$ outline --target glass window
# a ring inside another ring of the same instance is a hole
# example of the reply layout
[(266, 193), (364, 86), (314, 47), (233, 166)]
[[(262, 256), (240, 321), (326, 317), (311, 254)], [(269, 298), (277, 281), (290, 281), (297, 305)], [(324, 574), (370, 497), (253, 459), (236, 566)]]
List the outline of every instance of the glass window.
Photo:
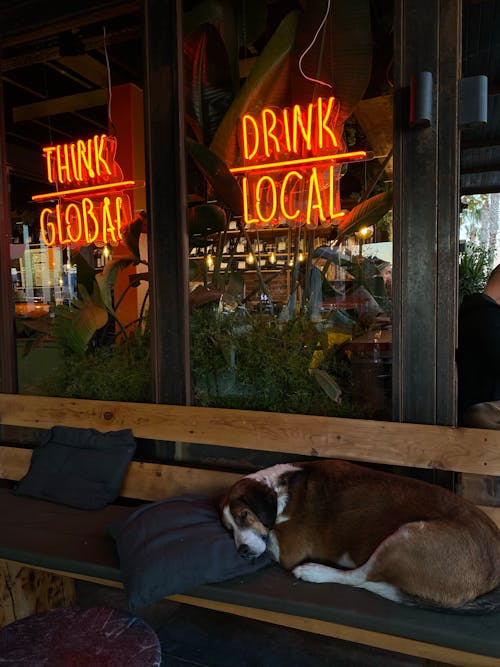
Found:
[(393, 8), (390, 2), (357, 2), (334, 13), (329, 3), (314, 3), (304, 12), (298, 2), (262, 3), (234, 3), (233, 11), (210, 22), (202, 2), (185, 2), (184, 76), (188, 161), (192, 367), (196, 403), (204, 405), (369, 418), (391, 419), (392, 349), (392, 86), (391, 81)]
[(102, 22), (80, 24), (58, 34), (6, 48), (3, 53), (4, 92), (11, 217), (11, 274), (15, 305), (19, 392), (130, 400), (149, 400), (151, 391), (147, 293), (147, 284), (140, 280), (148, 260), (145, 239), (145, 186), (142, 85), (141, 16), (128, 13)]

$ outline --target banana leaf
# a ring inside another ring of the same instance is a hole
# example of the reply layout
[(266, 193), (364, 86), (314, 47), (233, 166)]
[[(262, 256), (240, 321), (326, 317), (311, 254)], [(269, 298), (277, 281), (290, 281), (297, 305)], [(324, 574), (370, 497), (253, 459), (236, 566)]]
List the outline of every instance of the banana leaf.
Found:
[(97, 285), (91, 297), (85, 287), (81, 284), (79, 287), (81, 298), (73, 300), (72, 306), (57, 306), (53, 329), (54, 335), (64, 348), (76, 354), (85, 354), (88, 344), (96, 332), (108, 322), (108, 313), (102, 305)]
[(267, 0), (253, 0), (247, 3), (235, 3), (230, 0), (205, 0), (189, 11), (185, 12), (183, 18), (184, 35), (187, 37), (198, 28), (207, 23), (213, 24), (220, 34), (230, 63), (229, 69), (233, 84), (233, 91), (236, 92), (239, 88), (239, 53), (241, 45), (250, 44), (257, 40), (265, 31), (267, 19)]
[(226, 212), (220, 207), (214, 204), (202, 204), (193, 206), (188, 209), (188, 221), (189, 235), (192, 242), (195, 238), (197, 242), (201, 238), (223, 231), (226, 226)]
[[(370, 10), (370, 0), (332, 0), (330, 12), (324, 27), (313, 45), (307, 52), (302, 61), (302, 68), (307, 75), (331, 85), (331, 89), (308, 81), (297, 71), (292, 78), (292, 87), (295, 99), (309, 101), (318, 95), (325, 97), (331, 95), (335, 96), (340, 104), (338, 123), (341, 127), (347, 118), (351, 115), (359, 101), (363, 98), (371, 77), (373, 43)], [(307, 8), (300, 22), (297, 38), (297, 52), (303, 54), (312, 42), (315, 34), (324, 17), (327, 6), (326, 0), (321, 1), (307, 2)]]
[(101, 273), (97, 274), (95, 278), (98, 286), (98, 293), (100, 302), (107, 311), (114, 314), (113, 295), (116, 279), (118, 273), (134, 263), (134, 259), (130, 258), (122, 258), (117, 260), (113, 260), (107, 263)]
[(216, 198), (227, 206), (230, 210), (233, 216), (241, 216), (243, 212), (242, 209), (242, 193), (239, 184), (226, 165), (214, 152), (202, 144), (196, 142), (189, 138), (186, 138), (186, 146), (189, 153), (204, 176), (213, 189)]
[[(200, 129), (203, 142), (209, 144), (234, 97), (234, 86), (231, 78), (229, 62), (225, 46), (218, 31), (213, 25), (206, 23), (184, 39), (183, 47), (184, 53), (184, 88), (186, 99), (185, 103), (187, 116), (194, 119)], [(194, 136), (199, 136), (197, 131)]]
[(210, 147), (227, 165), (236, 166), (238, 157), (238, 128), (241, 117), (246, 113), (257, 113), (265, 106), (281, 106), (287, 103), (289, 90), (288, 79), (290, 61), (289, 57), (294, 45), (297, 27), (301, 13), (297, 9), (287, 15), (280, 24), (258, 58), (243, 86), (222, 121), (211, 143)]
[(381, 193), (376, 195), (357, 205), (346, 214), (342, 219), (337, 228), (336, 244), (340, 243), (343, 237), (353, 234), (362, 227), (374, 225), (389, 211), (392, 205), (392, 191)]
[(140, 251), (139, 242), (145, 220), (145, 213), (140, 213), (128, 226), (124, 232), (123, 239), (126, 245), (130, 251), (134, 259), (138, 261), (140, 260)]
[(342, 390), (334, 378), (327, 371), (313, 367), (310, 372), (323, 390), (332, 401), (336, 403), (341, 403)]

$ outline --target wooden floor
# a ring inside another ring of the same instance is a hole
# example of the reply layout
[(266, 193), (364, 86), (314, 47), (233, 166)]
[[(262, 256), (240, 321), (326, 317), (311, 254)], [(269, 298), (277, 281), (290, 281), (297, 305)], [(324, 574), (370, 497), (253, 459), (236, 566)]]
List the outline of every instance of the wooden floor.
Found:
[[(162, 667), (171, 667), (430, 667), (436, 663), (370, 648), (256, 621), (241, 619), (228, 615), (166, 601), (162, 601), (136, 612), (155, 629), (162, 645)], [(86, 606), (95, 605), (126, 607), (125, 596), (121, 590), (106, 588), (84, 582), (77, 582), (77, 604)]]

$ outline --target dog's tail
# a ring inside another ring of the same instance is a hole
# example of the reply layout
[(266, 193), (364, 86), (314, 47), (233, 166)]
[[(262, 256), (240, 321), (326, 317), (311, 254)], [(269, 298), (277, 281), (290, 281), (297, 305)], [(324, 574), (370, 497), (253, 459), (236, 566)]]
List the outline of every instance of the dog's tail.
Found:
[(406, 605), (448, 613), (462, 615), (483, 615), (492, 614), (500, 612), (500, 586), (491, 591), (472, 600), (459, 607), (445, 607), (429, 601), (419, 598), (415, 598), (408, 595), (403, 596), (401, 602)]

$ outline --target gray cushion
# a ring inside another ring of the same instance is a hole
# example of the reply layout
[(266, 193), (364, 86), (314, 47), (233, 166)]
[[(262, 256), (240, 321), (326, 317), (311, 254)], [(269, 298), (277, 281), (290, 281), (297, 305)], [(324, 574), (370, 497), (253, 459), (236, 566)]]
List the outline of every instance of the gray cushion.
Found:
[(123, 523), (110, 526), (110, 532), (115, 539), (120, 560), (120, 568), (130, 607), (138, 608), (167, 596), (184, 592), (198, 585), (226, 580), (244, 574), (255, 572), (270, 562), (269, 554), (265, 554), (253, 561), (243, 559), (236, 551), (232, 537), (221, 523), (214, 503), (209, 497), (201, 495), (185, 495), (142, 506)]
[(127, 467), (135, 451), (136, 445), (131, 429), (106, 432), (100, 432), (94, 429), (86, 429), (55, 426), (46, 433), (38, 446), (34, 449), (29, 470), (25, 477), (21, 479), (15, 490), (17, 494), (26, 495), (83, 509), (99, 509), (114, 501), (118, 496)]

